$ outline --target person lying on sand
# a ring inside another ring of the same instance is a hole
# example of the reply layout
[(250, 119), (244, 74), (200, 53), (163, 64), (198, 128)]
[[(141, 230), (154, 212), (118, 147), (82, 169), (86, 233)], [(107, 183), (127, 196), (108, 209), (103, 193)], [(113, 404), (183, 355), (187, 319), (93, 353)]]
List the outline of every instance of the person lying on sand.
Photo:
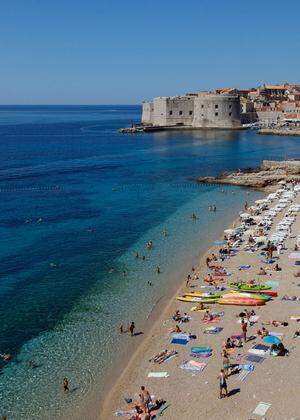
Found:
[(274, 268), (274, 271), (281, 271), (282, 270), (281, 266), (280, 268), (277, 262)]
[(264, 327), (262, 327), (262, 329), (257, 330), (257, 336), (261, 338), (265, 337), (269, 335), (269, 331)]
[(214, 320), (213, 319), (213, 315), (211, 314), (210, 313), (208, 309), (203, 317), (203, 320), (208, 321)]
[(207, 274), (207, 275), (204, 279), (204, 281), (210, 284), (212, 284), (214, 282), (213, 278), (211, 274)]

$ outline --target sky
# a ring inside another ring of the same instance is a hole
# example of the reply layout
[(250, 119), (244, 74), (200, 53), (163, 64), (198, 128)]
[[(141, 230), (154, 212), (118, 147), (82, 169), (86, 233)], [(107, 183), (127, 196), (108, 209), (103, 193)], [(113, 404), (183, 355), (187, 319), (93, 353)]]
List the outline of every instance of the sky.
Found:
[(251, 0), (95, 0), (1, 0), (0, 27), (0, 104), (136, 104), (156, 96), (165, 96), (220, 87), (252, 87), (265, 82), (300, 82), (300, 37), (299, 22), (300, 0)]

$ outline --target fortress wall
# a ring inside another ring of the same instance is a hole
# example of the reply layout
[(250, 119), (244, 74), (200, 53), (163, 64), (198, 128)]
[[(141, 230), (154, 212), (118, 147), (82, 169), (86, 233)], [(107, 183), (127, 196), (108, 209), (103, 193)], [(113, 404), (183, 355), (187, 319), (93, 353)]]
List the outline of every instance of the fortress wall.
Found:
[(147, 101), (148, 102), (143, 102), (142, 107), (142, 123), (147, 125), (153, 123), (153, 111), (154, 107), (153, 106), (153, 102)]
[(223, 95), (203, 94), (195, 98), (194, 103), (194, 115), (193, 126), (201, 128), (237, 128), (241, 126), (241, 117), (240, 100), (238, 96), (234, 95)]
[(190, 126), (192, 124), (194, 111), (194, 97), (156, 97), (153, 102), (154, 106), (153, 115), (153, 124), (160, 126), (167, 126), (186, 125)]

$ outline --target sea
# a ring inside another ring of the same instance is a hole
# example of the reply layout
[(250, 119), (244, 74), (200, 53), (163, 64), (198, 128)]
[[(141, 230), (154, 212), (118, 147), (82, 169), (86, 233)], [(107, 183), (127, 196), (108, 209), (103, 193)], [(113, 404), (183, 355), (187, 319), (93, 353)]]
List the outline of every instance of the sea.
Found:
[[(135, 321), (138, 332), (143, 330), (159, 301), (173, 291), (185, 277), (193, 262), (217, 239), (243, 208), (245, 201), (251, 202), (263, 196), (261, 192), (237, 187), (197, 184), (196, 177), (204, 175), (216, 175), (226, 171), (256, 166), (264, 159), (299, 158), (298, 139), (293, 137), (261, 136), (252, 130), (234, 131), (213, 130), (159, 132), (138, 134), (119, 134), (118, 129), (141, 120), (141, 106), (0, 106), (0, 354), (12, 354), (12, 360), (0, 362), (0, 414), (15, 419), (73, 418), (75, 411), (93, 395), (104, 396), (106, 383), (118, 367), (118, 375), (123, 370), (131, 342), (129, 335), (119, 333), (119, 326)], [(70, 392), (67, 396), (61, 391), (64, 377), (69, 379)], [(148, 250), (145, 243), (153, 241), (153, 248)], [(211, 205), (216, 205), (216, 212), (208, 211)], [(195, 212), (197, 220), (191, 217)]]

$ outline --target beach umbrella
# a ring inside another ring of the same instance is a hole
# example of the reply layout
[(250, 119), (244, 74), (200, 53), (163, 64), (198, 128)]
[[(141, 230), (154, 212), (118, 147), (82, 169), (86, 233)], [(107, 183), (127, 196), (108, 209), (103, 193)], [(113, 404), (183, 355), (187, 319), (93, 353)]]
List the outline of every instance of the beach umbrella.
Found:
[(235, 233), (235, 229), (228, 229), (224, 230), (224, 233), (230, 235)]
[(248, 218), (252, 216), (248, 213), (242, 213), (241, 215), (240, 213), (240, 218)]
[(244, 234), (246, 236), (254, 235), (254, 233), (255, 233), (253, 229), (249, 229), (245, 231)]
[(266, 243), (268, 239), (266, 236), (262, 236), (258, 237), (255, 237), (255, 240), (257, 244), (260, 243)]
[(270, 335), (263, 337), (263, 341), (268, 344), (277, 344), (281, 343), (281, 341), (278, 337)]

